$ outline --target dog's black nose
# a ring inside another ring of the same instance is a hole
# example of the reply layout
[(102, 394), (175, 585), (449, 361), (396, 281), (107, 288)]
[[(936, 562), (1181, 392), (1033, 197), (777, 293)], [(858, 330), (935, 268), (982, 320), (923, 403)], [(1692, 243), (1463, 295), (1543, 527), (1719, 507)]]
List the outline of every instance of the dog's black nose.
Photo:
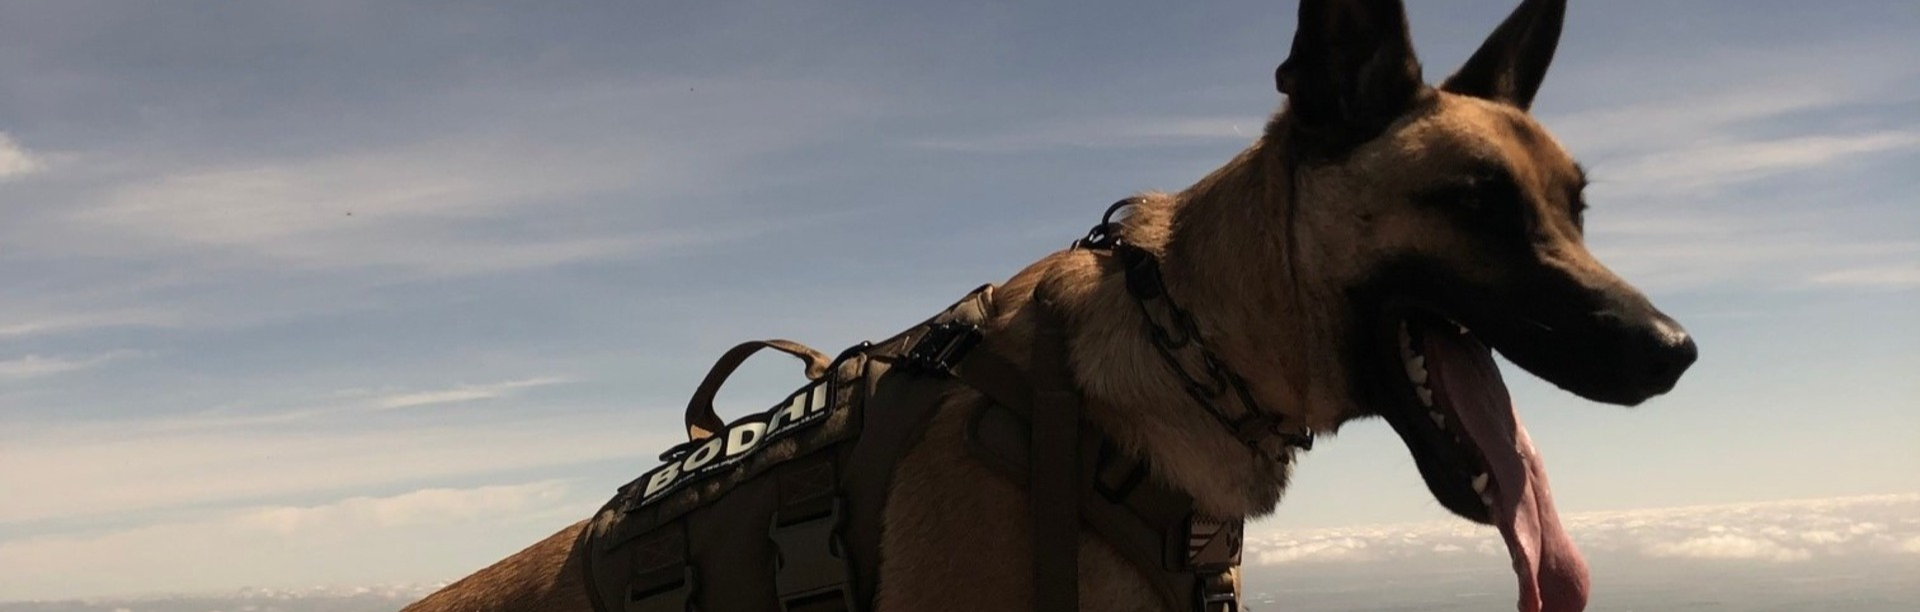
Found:
[(1659, 395), (1672, 389), (1683, 374), (1698, 358), (1698, 348), (1692, 337), (1676, 322), (1662, 315), (1653, 317), (1637, 333), (1630, 335), (1621, 348), (1627, 364), (1627, 383), (1646, 396)]

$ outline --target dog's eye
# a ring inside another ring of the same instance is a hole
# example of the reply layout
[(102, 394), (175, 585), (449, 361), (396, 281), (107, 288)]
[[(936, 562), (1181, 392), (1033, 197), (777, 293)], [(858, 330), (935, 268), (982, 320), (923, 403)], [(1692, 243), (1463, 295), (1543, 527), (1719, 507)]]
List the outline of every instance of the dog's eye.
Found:
[(1523, 239), (1529, 232), (1534, 212), (1523, 200), (1521, 191), (1510, 175), (1498, 170), (1489, 170), (1471, 174), (1459, 181), (1437, 186), (1421, 195), (1420, 202), (1454, 219), (1476, 234), (1501, 239)]
[(1570, 196), (1569, 203), (1569, 213), (1576, 228), (1584, 233), (1584, 216), (1589, 207), (1584, 198), (1584, 186), (1574, 188)]
[(1519, 190), (1512, 180), (1499, 173), (1485, 173), (1475, 175), (1462, 181), (1432, 189), (1421, 197), (1422, 203), (1474, 215), (1508, 213), (1519, 207)]

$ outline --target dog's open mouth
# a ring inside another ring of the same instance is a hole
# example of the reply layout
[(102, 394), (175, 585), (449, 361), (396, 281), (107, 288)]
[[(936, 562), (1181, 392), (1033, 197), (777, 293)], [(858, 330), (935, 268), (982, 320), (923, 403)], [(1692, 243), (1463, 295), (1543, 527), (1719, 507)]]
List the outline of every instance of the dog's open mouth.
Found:
[(1490, 349), (1467, 328), (1439, 315), (1420, 313), (1401, 318), (1395, 326), (1397, 368), (1406, 376), (1400, 411), (1386, 415), (1407, 444), (1435, 498), (1452, 511), (1474, 521), (1495, 525), (1505, 539), (1519, 583), (1519, 609), (1526, 612), (1583, 610), (1588, 596), (1587, 565), (1560, 523), (1552, 499), (1544, 466), (1519, 419)]

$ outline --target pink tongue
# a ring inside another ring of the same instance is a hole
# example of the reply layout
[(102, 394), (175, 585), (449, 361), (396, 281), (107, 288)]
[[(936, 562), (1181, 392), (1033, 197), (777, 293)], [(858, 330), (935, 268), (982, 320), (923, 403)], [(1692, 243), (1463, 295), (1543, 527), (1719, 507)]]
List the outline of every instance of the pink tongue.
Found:
[(1486, 460), (1492, 472), (1488, 491), (1495, 497), (1495, 521), (1506, 542), (1519, 583), (1518, 609), (1522, 612), (1579, 612), (1586, 607), (1589, 590), (1588, 570), (1581, 555), (1561, 525), (1554, 507), (1544, 464), (1519, 420), (1490, 350), (1469, 334), (1462, 334), (1449, 328), (1427, 330), (1422, 344), (1438, 405), (1450, 407)]

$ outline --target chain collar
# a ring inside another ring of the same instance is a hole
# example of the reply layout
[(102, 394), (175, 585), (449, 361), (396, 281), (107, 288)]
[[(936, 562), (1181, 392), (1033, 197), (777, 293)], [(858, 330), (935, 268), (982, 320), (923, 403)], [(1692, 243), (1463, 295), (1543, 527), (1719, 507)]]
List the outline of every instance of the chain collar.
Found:
[[(1253, 396), (1245, 380), (1222, 361), (1201, 339), (1197, 325), (1190, 313), (1178, 305), (1167, 292), (1157, 259), (1145, 249), (1126, 242), (1118, 236), (1119, 224), (1112, 218), (1117, 212), (1137, 202), (1130, 198), (1113, 204), (1086, 237), (1074, 243), (1073, 248), (1106, 251), (1118, 257), (1125, 271), (1127, 287), (1144, 321), (1151, 342), (1160, 358), (1180, 380), (1186, 392), (1236, 438), (1257, 454), (1281, 463), (1288, 460), (1285, 447), (1311, 450), (1314, 440), (1312, 433), (1303, 426), (1298, 432), (1283, 428), (1284, 416), (1263, 409)], [(1202, 368), (1197, 374), (1190, 371), (1176, 355), (1183, 350), (1197, 351)], [(1270, 455), (1262, 448), (1261, 442), (1277, 437), (1283, 445), (1282, 451)], [(1243, 408), (1239, 417), (1230, 416), (1224, 405), (1236, 398)], [(1164, 316), (1155, 316), (1155, 310), (1164, 311)]]

